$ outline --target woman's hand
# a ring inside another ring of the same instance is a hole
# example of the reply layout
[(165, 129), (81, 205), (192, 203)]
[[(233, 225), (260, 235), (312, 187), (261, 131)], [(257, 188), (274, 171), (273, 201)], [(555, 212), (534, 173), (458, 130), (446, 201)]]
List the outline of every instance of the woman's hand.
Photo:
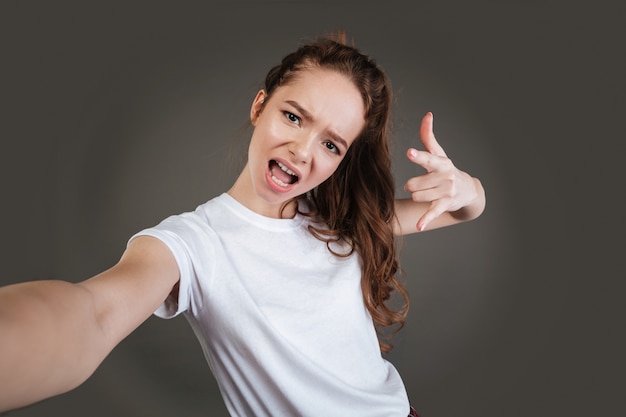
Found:
[[(424, 152), (410, 147), (406, 154), (410, 160), (424, 168), (427, 172), (422, 175), (411, 178), (405, 183), (404, 189), (411, 194), (412, 201), (419, 204), (413, 204), (413, 208), (408, 213), (406, 203), (403, 210), (396, 214), (405, 216), (412, 212), (413, 221), (419, 216), (415, 226), (417, 231), (424, 231), (429, 224), (437, 219), (437, 225), (433, 224), (433, 228), (444, 226), (475, 218), (483, 211), (485, 203), (483, 190), (479, 181), (468, 174), (456, 168), (436, 139), (433, 130), (433, 115), (429, 112), (423, 117), (420, 129), (420, 139), (424, 146)], [(403, 219), (399, 219), (401, 224), (405, 223)]]

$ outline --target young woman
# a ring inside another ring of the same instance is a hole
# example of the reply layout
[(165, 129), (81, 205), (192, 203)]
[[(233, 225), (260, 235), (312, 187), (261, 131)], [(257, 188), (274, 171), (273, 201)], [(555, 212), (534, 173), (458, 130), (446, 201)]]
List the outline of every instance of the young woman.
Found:
[[(166, 318), (183, 313), (194, 329), (221, 390), (227, 408), (233, 416), (403, 416), (413, 413), (399, 373), (380, 355), (391, 347), (376, 331), (403, 324), (408, 310), (408, 297), (397, 280), (398, 262), (393, 237), (475, 219), (486, 205), (481, 182), (456, 168), (435, 140), (432, 113), (423, 117), (420, 134), (425, 150), (408, 149), (408, 158), (428, 171), (404, 184), (412, 199), (395, 200), (388, 140), (391, 94), (387, 78), (374, 61), (339, 39), (323, 38), (302, 46), (269, 71), (263, 88), (253, 100), (250, 113), (253, 130), (246, 165), (230, 190), (189, 212), (167, 218), (163, 222), (132, 237), (120, 261), (110, 269), (77, 285), (61, 281), (28, 282), (0, 288), (0, 411), (15, 408), (73, 389), (87, 379), (113, 348), (153, 313)], [(398, 310), (386, 304), (394, 290), (403, 297), (406, 305)]]

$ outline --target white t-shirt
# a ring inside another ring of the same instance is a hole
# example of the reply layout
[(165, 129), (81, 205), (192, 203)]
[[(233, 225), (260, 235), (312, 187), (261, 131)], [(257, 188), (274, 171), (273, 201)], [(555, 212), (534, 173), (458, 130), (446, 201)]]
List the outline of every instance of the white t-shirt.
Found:
[(409, 404), (403, 383), (395, 368), (382, 357), (371, 317), (364, 304), (360, 286), (361, 272), (358, 254), (340, 258), (329, 252), (325, 243), (314, 237), (307, 229), (309, 219), (298, 214), (292, 219), (273, 219), (256, 214), (225, 193), (189, 212), (169, 217), (153, 228), (147, 229), (135, 235), (151, 235), (161, 240), (171, 249), (180, 269), (180, 288), (178, 300), (168, 299), (154, 314), (167, 319), (183, 313), (193, 328), (218, 383), (227, 408), (232, 416), (275, 416), (407, 417)]

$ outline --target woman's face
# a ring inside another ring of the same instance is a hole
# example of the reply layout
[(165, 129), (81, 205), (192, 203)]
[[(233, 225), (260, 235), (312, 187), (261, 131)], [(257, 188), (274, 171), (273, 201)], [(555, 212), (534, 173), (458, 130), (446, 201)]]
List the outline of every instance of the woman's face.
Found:
[(249, 208), (261, 214), (272, 217), (280, 217), (280, 208), (283, 203), (314, 188), (333, 174), (348, 150), (365, 125), (364, 115), (365, 109), (360, 93), (356, 87), (346, 76), (328, 69), (310, 68), (300, 72), (287, 84), (277, 88), (268, 100), (265, 90), (258, 93), (251, 108), (251, 118), (254, 130), (249, 149), (248, 164), (230, 193)]

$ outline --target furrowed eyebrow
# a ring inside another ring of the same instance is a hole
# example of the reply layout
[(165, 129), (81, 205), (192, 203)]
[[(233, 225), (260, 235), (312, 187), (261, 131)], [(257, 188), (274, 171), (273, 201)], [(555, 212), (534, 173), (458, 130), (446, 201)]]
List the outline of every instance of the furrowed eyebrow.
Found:
[(309, 121), (313, 120), (313, 116), (306, 110), (297, 102), (292, 100), (286, 100), (286, 104), (287, 103), (294, 107), (299, 112), (300, 112), (303, 118), (309, 120)]
[(348, 146), (346, 141), (340, 136), (335, 132), (331, 131), (327, 131), (328, 135), (333, 139), (333, 141), (340, 143), (345, 149), (348, 149)]
[[(286, 100), (286, 102), (292, 106), (301, 114), (303, 118), (309, 121), (315, 120), (314, 119), (313, 115), (301, 106), (298, 102), (291, 100)], [(340, 143), (345, 149), (349, 149), (348, 148), (347, 142), (339, 135), (335, 132), (331, 130), (327, 130), (327, 134), (336, 142)]]

